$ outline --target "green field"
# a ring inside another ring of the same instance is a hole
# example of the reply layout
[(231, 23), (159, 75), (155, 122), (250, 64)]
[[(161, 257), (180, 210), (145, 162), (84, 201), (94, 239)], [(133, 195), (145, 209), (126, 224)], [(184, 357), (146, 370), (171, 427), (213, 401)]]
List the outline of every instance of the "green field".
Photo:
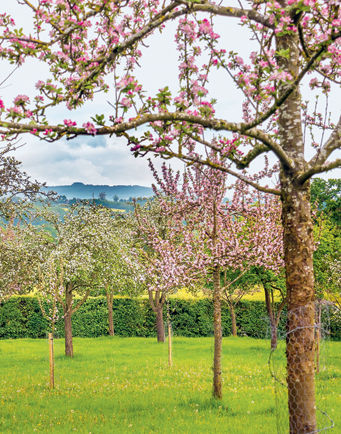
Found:
[[(48, 341), (27, 339), (0, 341), (0, 432), (21, 433), (35, 432), (134, 433), (276, 433), (276, 412), (278, 407), (283, 418), (280, 423), (280, 432), (287, 432), (285, 420), (285, 391), (279, 385), (279, 406), (275, 404), (274, 384), (268, 369), (269, 341), (246, 338), (223, 338), (224, 398), (221, 403), (210, 399), (211, 389), (213, 346), (213, 338), (175, 338), (173, 352), (174, 365), (170, 369), (167, 363), (167, 344), (157, 344), (154, 338), (117, 338), (104, 337), (95, 339), (74, 338), (75, 357), (71, 361), (63, 356), (64, 343), (62, 339), (55, 341), (56, 368), (56, 388), (51, 392), (48, 387)], [(318, 377), (318, 404), (335, 422), (335, 429), (328, 432), (341, 433), (341, 342), (327, 342), (322, 347), (321, 365), (322, 369)], [(319, 412), (320, 427), (329, 426), (329, 420)], [(278, 352), (275, 358), (277, 367), (284, 363), (283, 353)]]

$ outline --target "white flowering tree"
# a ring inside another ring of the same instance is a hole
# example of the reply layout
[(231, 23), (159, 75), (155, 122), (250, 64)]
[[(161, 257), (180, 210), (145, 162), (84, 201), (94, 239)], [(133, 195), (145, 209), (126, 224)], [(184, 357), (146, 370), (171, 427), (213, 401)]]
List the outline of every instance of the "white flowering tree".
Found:
[[(105, 254), (109, 255), (112, 244), (110, 226), (112, 222), (112, 217), (110, 211), (104, 208), (77, 204), (70, 209), (62, 222), (57, 220), (53, 222), (56, 233), (56, 237), (53, 248), (43, 262), (40, 271), (40, 288), (43, 295), (56, 300), (60, 303), (63, 312), (65, 333), (65, 356), (73, 357), (72, 324), (72, 316), (85, 302), (92, 291), (98, 291), (103, 284), (101, 274), (104, 268), (103, 258)], [(81, 297), (76, 299), (75, 295)]]
[(113, 298), (115, 294), (127, 294), (134, 297), (144, 289), (143, 282), (144, 277), (141, 268), (132, 253), (135, 243), (135, 239), (133, 235), (132, 220), (129, 215), (114, 215), (112, 218), (106, 219), (106, 231), (109, 236), (104, 248), (100, 251), (97, 265), (100, 271), (98, 275), (99, 284), (104, 289), (107, 301), (109, 335), (114, 336), (114, 323)]

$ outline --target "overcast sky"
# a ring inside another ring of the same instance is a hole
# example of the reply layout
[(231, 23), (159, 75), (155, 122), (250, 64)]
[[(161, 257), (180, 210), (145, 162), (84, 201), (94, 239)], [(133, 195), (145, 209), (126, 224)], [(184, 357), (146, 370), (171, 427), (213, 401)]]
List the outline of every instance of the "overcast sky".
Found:
[[(117, 138), (91, 137), (80, 137), (74, 140), (51, 143), (42, 142), (27, 134), (22, 141), (26, 144), (17, 152), (16, 157), (23, 162), (24, 169), (34, 178), (49, 185), (62, 185), (78, 181), (95, 184), (131, 184), (150, 185), (153, 180), (145, 158), (133, 158), (124, 141)], [(140, 76), (143, 80), (144, 88), (153, 93), (158, 89), (176, 82), (178, 73), (176, 68), (177, 58), (174, 40), (174, 26), (171, 25), (161, 36), (157, 34), (151, 37), (142, 62)], [(210, 91), (213, 97), (219, 97), (217, 111), (220, 116), (232, 121), (239, 120), (242, 98), (233, 85), (227, 85), (227, 77), (219, 72), (210, 83)], [(0, 90), (0, 94), (7, 102), (19, 94), (32, 95), (35, 83), (45, 75), (44, 66), (35, 62), (29, 62), (25, 67), (15, 72)], [(222, 18), (217, 21), (223, 33), (222, 41), (228, 45), (223, 48), (236, 50), (236, 43), (239, 50), (243, 55), (250, 51), (253, 44), (245, 36), (245, 29), (241, 29), (236, 20)], [(80, 110), (72, 113), (61, 107), (54, 111), (53, 122), (60, 122), (66, 118), (72, 118), (81, 124), (92, 113), (110, 113), (111, 108), (107, 101), (109, 96), (101, 96), (88, 103)], [(10, 12), (17, 23), (25, 28), (30, 21), (26, 7), (19, 6), (15, 0), (0, 3), (0, 12)], [(341, 97), (340, 89), (333, 93), (329, 108), (338, 112)], [(0, 83), (14, 68), (1, 60)], [(340, 175), (340, 171), (332, 171), (329, 176), (336, 177)], [(172, 162), (175, 169), (183, 166), (181, 162)]]

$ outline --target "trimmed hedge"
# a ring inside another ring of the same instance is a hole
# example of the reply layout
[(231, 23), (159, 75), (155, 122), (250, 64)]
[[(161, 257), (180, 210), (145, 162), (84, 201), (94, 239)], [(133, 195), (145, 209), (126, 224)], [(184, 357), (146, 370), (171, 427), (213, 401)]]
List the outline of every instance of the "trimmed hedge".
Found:
[[(0, 306), (0, 338), (38, 338), (47, 337), (48, 323), (42, 316), (37, 298), (32, 296), (23, 296), (21, 297), (13, 297)], [(170, 302), (170, 311), (174, 335), (190, 337), (213, 336), (213, 305), (209, 299), (189, 300), (172, 298)], [(144, 337), (155, 336), (155, 315), (149, 305), (148, 300), (142, 299), (115, 298), (113, 303), (115, 334), (122, 336), (139, 336)], [(107, 306), (105, 297), (90, 297), (87, 301), (74, 315), (72, 321), (73, 335), (81, 337), (96, 337), (108, 334)], [(269, 323), (264, 302), (258, 301), (241, 301), (236, 308), (238, 335), (259, 338), (270, 338)], [(339, 312), (330, 310), (326, 307), (323, 313), (324, 322), (330, 331), (330, 336), (334, 339), (341, 340), (341, 316)], [(231, 321), (228, 309), (224, 306), (222, 310), (222, 327), (224, 336), (230, 335)], [(285, 312), (283, 312), (279, 328), (279, 336), (285, 336)], [(56, 326), (56, 336), (62, 337), (64, 333), (63, 321), (61, 319)]]

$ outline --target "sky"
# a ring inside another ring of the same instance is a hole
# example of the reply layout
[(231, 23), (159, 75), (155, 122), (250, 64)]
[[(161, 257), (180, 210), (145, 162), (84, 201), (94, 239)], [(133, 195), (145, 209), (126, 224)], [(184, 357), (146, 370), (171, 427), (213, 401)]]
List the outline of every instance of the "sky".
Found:
[[(78, 182), (93, 184), (130, 184), (149, 185), (154, 181), (146, 158), (134, 158), (123, 139), (99, 137), (79, 137), (73, 140), (48, 143), (38, 140), (30, 135), (25, 135), (21, 142), (23, 146), (14, 155), (23, 163), (23, 167), (31, 177), (49, 185), (63, 185)], [(162, 35), (156, 34), (148, 40), (149, 47), (145, 51), (141, 65), (140, 76), (143, 80), (144, 87), (149, 92), (155, 93), (158, 89), (167, 85), (171, 87), (176, 83), (178, 72), (176, 68), (177, 56), (174, 40), (174, 25), (169, 25)], [(210, 92), (213, 97), (219, 97), (217, 109), (219, 116), (232, 121), (238, 121), (242, 100), (241, 94), (233, 85), (229, 85), (226, 76), (218, 72), (210, 83)], [(45, 74), (44, 65), (29, 61), (25, 67), (16, 71), (0, 88), (0, 96), (9, 101), (19, 94), (33, 94), (34, 86), (38, 79), (43, 79)], [(252, 41), (245, 37), (245, 30), (241, 28), (236, 20), (220, 18), (218, 24), (226, 50), (237, 49), (242, 55), (248, 53), (252, 47)], [(66, 118), (72, 118), (80, 124), (91, 114), (98, 113), (110, 113), (111, 108), (108, 102), (108, 96), (100, 96), (76, 112), (69, 112), (64, 106), (53, 111), (52, 120), (59, 122)], [(26, 7), (19, 6), (15, 0), (0, 3), (0, 13), (5, 11), (11, 13), (17, 23), (26, 28), (30, 20)], [(331, 110), (338, 112), (341, 92), (338, 88), (333, 94), (329, 106)], [(0, 83), (14, 68), (1, 60)], [(171, 164), (176, 169), (182, 169), (183, 163), (174, 160)], [(331, 171), (328, 176), (333, 177), (340, 176), (340, 171)], [(158, 168), (161, 163), (159, 158), (156, 163)]]

